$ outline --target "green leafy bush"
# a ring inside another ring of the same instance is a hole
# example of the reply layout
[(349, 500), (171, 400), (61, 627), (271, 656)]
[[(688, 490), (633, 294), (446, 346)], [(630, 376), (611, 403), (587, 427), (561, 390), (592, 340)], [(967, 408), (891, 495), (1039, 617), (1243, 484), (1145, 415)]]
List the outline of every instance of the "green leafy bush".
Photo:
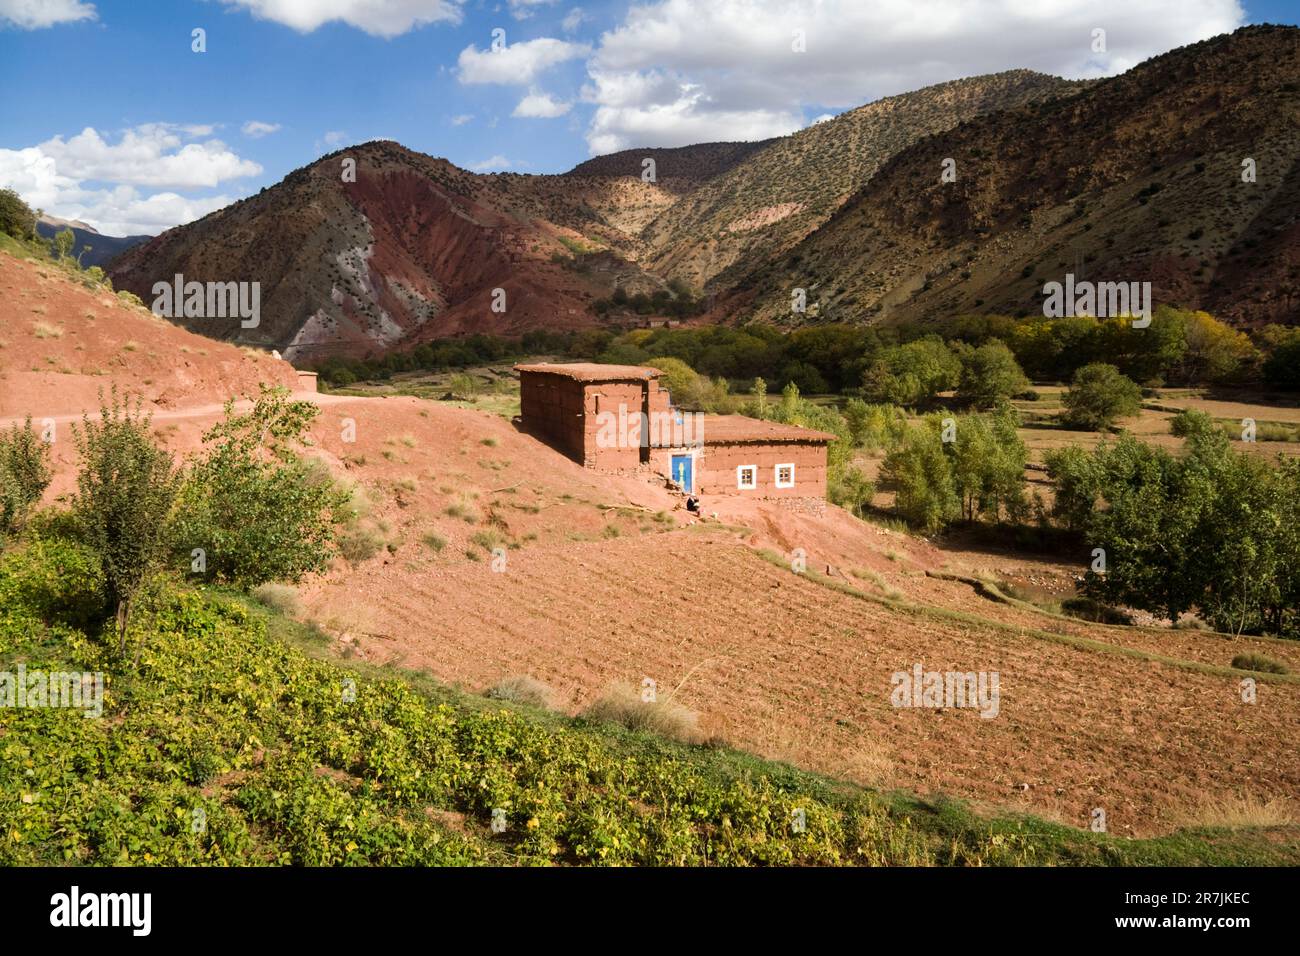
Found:
[(325, 569), (334, 554), (335, 523), (343, 519), (349, 492), (336, 485), (323, 465), (300, 457), (303, 436), (319, 410), (312, 403), (289, 401), (287, 389), (264, 386), (247, 414), (237, 414), (233, 400), (226, 405), (224, 418), (203, 436), (209, 450), (186, 473), (174, 537), (183, 561), (196, 547), (205, 551), (206, 571), (215, 578), (248, 588), (272, 581), (297, 582), (307, 575)]
[(1110, 428), (1118, 418), (1136, 414), (1141, 407), (1141, 393), (1137, 384), (1124, 376), (1114, 366), (1102, 363), (1094, 363), (1081, 368), (1076, 372), (1071, 386), (1062, 397), (1063, 406), (1062, 421), (1069, 427), (1083, 430), (1098, 431)]
[(39, 502), (51, 479), (51, 474), (48, 462), (48, 445), (32, 431), (30, 415), (22, 427), (15, 425), (0, 431), (0, 545), (10, 535), (21, 529), (32, 506)]
[(119, 651), (124, 654), (132, 604), (164, 562), (170, 546), (169, 521), (180, 483), (170, 455), (156, 445), (150, 431), (150, 417), (141, 414), (139, 399), (132, 405), (114, 390), (108, 402), (102, 404), (98, 421), (84, 416), (80, 427), (74, 425), (74, 437), (81, 459), (73, 508), (82, 539), (97, 555), (103, 570), (106, 601), (115, 611)]

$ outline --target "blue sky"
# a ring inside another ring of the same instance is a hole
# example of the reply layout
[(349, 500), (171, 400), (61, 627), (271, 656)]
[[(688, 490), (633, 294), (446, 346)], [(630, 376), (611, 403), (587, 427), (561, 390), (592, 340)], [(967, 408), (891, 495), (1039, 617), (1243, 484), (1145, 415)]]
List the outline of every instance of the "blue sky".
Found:
[[(0, 0), (0, 182), (53, 214), (84, 219), (108, 233), (154, 232), (191, 219), (276, 181), (326, 152), (367, 139), (386, 138), (480, 171), (560, 172), (596, 153), (623, 148), (781, 135), (871, 99), (950, 79), (1022, 66), (1071, 77), (1119, 73), (1151, 55), (1252, 22), (1296, 22), (1295, 4), (1230, 0), (811, 0), (602, 0)], [(192, 50), (194, 29), (205, 30), (206, 52)], [(1105, 29), (1106, 50), (1094, 50), (1093, 30)]]

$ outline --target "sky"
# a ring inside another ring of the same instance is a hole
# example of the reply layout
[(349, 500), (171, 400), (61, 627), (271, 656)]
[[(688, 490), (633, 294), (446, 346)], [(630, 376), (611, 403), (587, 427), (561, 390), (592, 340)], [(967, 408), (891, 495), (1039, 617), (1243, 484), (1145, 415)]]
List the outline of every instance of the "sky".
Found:
[(1117, 74), (1153, 55), (1252, 23), (1296, 23), (1300, 5), (1282, 0), (642, 0), (93, 0), (0, 0), (0, 183), (51, 215), (84, 220), (107, 235), (152, 234), (205, 215), (349, 144), (384, 138), (480, 172), (556, 173), (593, 156), (621, 149), (779, 136), (874, 99), (957, 78), (1021, 67), (1076, 79)]

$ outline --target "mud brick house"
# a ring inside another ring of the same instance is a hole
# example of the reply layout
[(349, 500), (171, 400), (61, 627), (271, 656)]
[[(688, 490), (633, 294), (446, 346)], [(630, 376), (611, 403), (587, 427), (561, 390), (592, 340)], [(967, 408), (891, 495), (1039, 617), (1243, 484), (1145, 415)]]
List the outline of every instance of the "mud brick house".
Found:
[(834, 434), (737, 415), (702, 415), (678, 411), (658, 381), (660, 370), (647, 367), (574, 363), (517, 365), (521, 386), (521, 425), (584, 466), (614, 473), (647, 469), (670, 478), (684, 490), (703, 495), (748, 495), (764, 498), (825, 498), (827, 486), (827, 446)]

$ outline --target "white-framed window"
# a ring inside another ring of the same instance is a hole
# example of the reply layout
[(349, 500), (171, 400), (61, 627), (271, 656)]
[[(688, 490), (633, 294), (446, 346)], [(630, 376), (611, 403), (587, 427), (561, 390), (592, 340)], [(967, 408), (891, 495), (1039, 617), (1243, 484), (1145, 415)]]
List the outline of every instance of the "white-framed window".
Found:
[(795, 485), (795, 467), (793, 463), (775, 464), (774, 471), (775, 486), (778, 488), (793, 488)]
[(737, 467), (737, 488), (743, 490), (751, 490), (756, 488), (757, 472), (757, 465), (743, 465)]

